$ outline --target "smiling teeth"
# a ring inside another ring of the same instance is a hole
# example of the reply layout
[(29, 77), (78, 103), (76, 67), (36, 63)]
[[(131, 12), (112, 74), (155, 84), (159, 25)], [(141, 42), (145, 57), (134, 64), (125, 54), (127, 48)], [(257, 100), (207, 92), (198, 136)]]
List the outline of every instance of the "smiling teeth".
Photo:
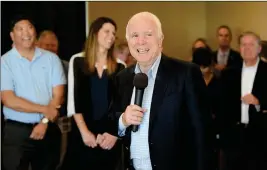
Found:
[(149, 49), (138, 49), (136, 50), (140, 53), (145, 53), (149, 51)]

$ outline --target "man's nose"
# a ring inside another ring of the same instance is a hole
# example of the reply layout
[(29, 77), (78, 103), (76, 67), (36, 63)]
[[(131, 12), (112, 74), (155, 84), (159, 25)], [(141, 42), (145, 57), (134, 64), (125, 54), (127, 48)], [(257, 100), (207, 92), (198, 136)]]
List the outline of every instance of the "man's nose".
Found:
[(140, 36), (139, 38), (138, 36), (137, 43), (142, 45), (143, 43), (144, 45), (146, 41), (144, 37)]

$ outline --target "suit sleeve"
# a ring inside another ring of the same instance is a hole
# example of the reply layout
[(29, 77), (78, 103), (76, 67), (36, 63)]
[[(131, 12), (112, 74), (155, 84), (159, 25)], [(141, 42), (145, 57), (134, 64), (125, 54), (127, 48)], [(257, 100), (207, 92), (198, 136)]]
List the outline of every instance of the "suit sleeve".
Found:
[(210, 104), (207, 93), (207, 88), (201, 73), (200, 69), (195, 65), (194, 65), (188, 69), (185, 85), (186, 100), (188, 111), (190, 115), (192, 124), (194, 131), (195, 147), (197, 151), (196, 156), (196, 162), (198, 170), (205, 170), (209, 169), (208, 166), (210, 164), (212, 140), (211, 131), (210, 131), (212, 123), (211, 110)]
[[(112, 88), (111, 101), (109, 105), (108, 116), (109, 124), (108, 122), (109, 126), (107, 129), (109, 133), (115, 136), (118, 136), (119, 138), (118, 133), (119, 128), (118, 125), (119, 119), (123, 111), (121, 111), (121, 104), (120, 87), (120, 77), (121, 76), (117, 75), (121, 73), (116, 73), (118, 74), (115, 74), (113, 79), (112, 80)], [(120, 67), (118, 71), (119, 72), (125, 68), (124, 66), (122, 67)]]

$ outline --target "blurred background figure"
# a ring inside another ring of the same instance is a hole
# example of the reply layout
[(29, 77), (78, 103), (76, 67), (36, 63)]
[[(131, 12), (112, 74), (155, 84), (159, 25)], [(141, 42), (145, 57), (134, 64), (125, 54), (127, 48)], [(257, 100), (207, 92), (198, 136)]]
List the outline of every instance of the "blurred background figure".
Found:
[(189, 58), (190, 63), (192, 60), (192, 56), (195, 50), (199, 48), (206, 48), (210, 50), (211, 52), (211, 49), (207, 43), (206, 39), (202, 38), (198, 38), (193, 42), (191, 52), (191, 56)]
[(261, 59), (262, 61), (267, 62), (267, 41), (262, 41), (261, 43), (262, 47), (261, 54), (260, 52)]
[(198, 48), (202, 48), (200, 47), (205, 48), (206, 48), (210, 50), (211, 50), (211, 49), (207, 43), (207, 41), (203, 38), (199, 38), (195, 40), (192, 46), (192, 53)]
[(217, 49), (214, 53), (214, 56), (215, 68), (220, 71), (224, 69), (226, 67), (238, 67), (242, 65), (242, 59), (239, 52), (236, 51), (231, 48), (232, 34), (232, 32), (229, 26), (225, 25), (222, 25), (217, 28), (217, 32), (216, 34), (218, 42), (218, 51)]
[[(68, 133), (71, 129), (71, 120), (65, 115), (67, 115), (66, 106), (67, 98), (67, 94), (66, 92), (65, 94), (65, 101), (60, 111), (61, 111), (61, 116), (58, 120), (57, 123), (60, 129), (62, 134), (61, 139), (61, 144), (60, 163), (58, 168), (59, 168), (64, 158), (65, 152), (66, 154), (67, 142), (67, 135)], [(59, 42), (57, 37), (55, 33), (53, 31), (49, 30), (45, 30), (41, 32), (36, 43), (37, 46), (44, 49), (54, 53), (58, 55)], [(66, 77), (67, 79), (69, 63), (65, 60), (61, 59), (61, 60)], [(66, 91), (67, 93), (67, 88), (66, 87)]]
[(211, 164), (211, 169), (215, 170), (218, 168), (219, 162), (219, 128), (217, 125), (217, 116), (219, 105), (219, 95), (220, 87), (219, 78), (218, 74), (214, 74), (214, 66), (212, 60), (212, 52), (209, 48), (203, 47), (205, 48), (201, 47), (196, 49), (193, 52), (193, 57), (192, 62), (200, 66), (201, 71), (203, 75), (203, 77), (207, 86), (208, 99), (210, 103), (211, 107), (211, 112), (213, 120), (211, 123), (211, 127), (214, 127), (208, 132), (209, 136), (213, 139), (209, 140), (207, 140), (213, 142), (209, 145), (213, 147), (213, 154)]
[[(53, 31), (49, 30), (45, 30), (41, 32), (38, 39), (37, 44), (38, 47), (52, 52), (58, 55), (59, 42), (57, 37), (55, 33)], [(64, 70), (67, 76), (68, 69), (68, 65), (69, 65), (67, 61), (62, 59), (63, 58), (59, 56), (61, 59), (64, 69)]]
[(128, 44), (126, 41), (122, 40), (117, 40), (115, 43), (114, 51), (113, 54), (117, 59), (117, 61), (123, 64), (128, 67), (129, 66), (136, 63), (135, 59), (132, 57), (129, 51)]

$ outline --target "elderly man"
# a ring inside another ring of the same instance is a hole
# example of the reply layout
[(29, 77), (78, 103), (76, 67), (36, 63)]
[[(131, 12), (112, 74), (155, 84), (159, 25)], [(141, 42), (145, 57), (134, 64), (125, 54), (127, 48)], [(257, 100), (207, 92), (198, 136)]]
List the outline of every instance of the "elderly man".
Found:
[[(179, 169), (196, 170), (206, 170), (204, 163), (206, 158), (204, 154), (206, 150), (206, 139), (205, 129), (208, 122), (204, 123), (206, 121), (211, 121), (211, 116), (205, 94), (206, 88), (200, 69), (196, 65), (167, 57), (162, 52), (163, 35), (160, 21), (154, 14), (147, 12), (142, 12), (135, 15), (130, 19), (126, 28), (126, 36), (131, 54), (137, 61), (137, 64), (121, 71), (116, 78), (116, 91), (113, 104), (111, 110), (117, 123), (119, 135), (125, 139), (126, 153), (126, 159), (130, 169), (143, 170), (150, 170), (154, 169), (161, 170), (175, 170)], [(148, 76), (148, 85), (144, 92), (142, 106), (134, 105), (135, 92), (136, 90), (133, 86), (134, 75), (142, 72)], [(139, 125), (139, 130), (136, 132), (131, 132), (132, 125)]]
[(267, 64), (260, 60), (259, 54), (261, 50), (261, 41), (259, 36), (252, 32), (245, 32), (239, 37), (240, 50), (243, 61), (243, 67), (227, 69), (222, 72), (221, 82), (222, 82), (221, 108), (219, 110), (219, 115), (218, 119), (220, 122), (221, 130), (220, 140), (221, 140), (223, 155), (223, 169), (228, 170), (244, 169), (245, 170), (263, 170), (267, 169), (267, 149), (266, 145), (267, 141), (267, 86), (267, 81), (266, 77), (267, 73)]
[[(37, 44), (38, 47), (52, 52), (58, 55), (58, 50), (59, 44), (58, 39), (56, 35), (53, 31), (47, 30), (45, 30), (41, 32), (38, 39)], [(68, 75), (68, 67), (69, 63), (66, 61), (62, 59), (61, 62), (62, 60), (63, 67), (66, 75)]]

